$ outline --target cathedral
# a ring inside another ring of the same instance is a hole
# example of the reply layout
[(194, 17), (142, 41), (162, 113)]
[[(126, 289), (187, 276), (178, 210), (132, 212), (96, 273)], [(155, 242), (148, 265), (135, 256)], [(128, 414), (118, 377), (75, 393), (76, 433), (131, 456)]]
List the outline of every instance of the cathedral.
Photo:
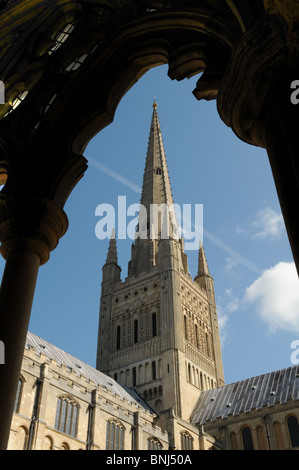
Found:
[[(174, 205), (156, 102), (154, 103), (145, 165), (140, 205), (146, 210), (140, 212), (126, 278), (121, 280), (121, 268), (118, 263), (116, 234), (112, 233), (102, 275), (96, 368), (90, 366), (28, 331), (10, 433), (8, 450), (148, 450), (152, 451), (241, 450), (299, 450), (299, 366), (293, 366), (230, 384), (225, 385), (213, 279), (209, 270), (203, 245), (198, 249), (198, 271), (194, 280), (189, 273), (183, 238), (177, 236), (178, 228), (175, 213), (167, 210), (156, 219), (154, 225), (150, 215), (152, 206), (170, 208)], [(168, 237), (164, 236), (163, 227), (166, 222)]]

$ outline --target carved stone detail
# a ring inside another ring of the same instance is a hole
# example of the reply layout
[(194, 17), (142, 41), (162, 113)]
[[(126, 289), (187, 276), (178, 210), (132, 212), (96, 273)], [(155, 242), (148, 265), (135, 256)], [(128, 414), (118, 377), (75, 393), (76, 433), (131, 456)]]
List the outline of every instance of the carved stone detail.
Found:
[(18, 247), (22, 247), (34, 252), (39, 255), (41, 265), (47, 263), (51, 251), (55, 249), (60, 239), (65, 233), (68, 227), (68, 220), (64, 211), (50, 200), (36, 200), (26, 199), (15, 201), (8, 198), (2, 198), (0, 201), (0, 229), (1, 251), (2, 256), (6, 259), (10, 251)]

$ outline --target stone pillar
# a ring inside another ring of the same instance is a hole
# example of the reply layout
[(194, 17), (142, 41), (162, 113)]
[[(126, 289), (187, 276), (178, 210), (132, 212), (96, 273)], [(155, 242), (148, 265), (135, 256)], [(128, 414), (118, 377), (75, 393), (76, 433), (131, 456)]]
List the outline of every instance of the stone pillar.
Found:
[(220, 117), (235, 133), (242, 140), (253, 145), (259, 146), (267, 150), (268, 155), (291, 247), (296, 265), (299, 273), (299, 230), (297, 202), (299, 198), (299, 171), (298, 144), (297, 140), (299, 116), (299, 104), (292, 104), (291, 96), (294, 91), (290, 86), (294, 81), (299, 79), (299, 47), (296, 41), (296, 33), (283, 17), (265, 14), (249, 31), (245, 32), (233, 52), (230, 62), (220, 86), (217, 104)]
[(39, 266), (47, 262), (51, 252), (57, 245), (60, 237), (66, 232), (68, 224), (65, 212), (50, 200), (28, 200), (24, 199), (17, 201), (3, 197), (0, 201), (0, 227), (1, 253), (6, 261), (0, 292), (0, 338), (5, 346), (5, 364), (0, 366), (0, 414), (1, 418), (0, 439), (0, 449), (5, 450), (7, 446), (17, 387), (31, 311), (37, 278)]

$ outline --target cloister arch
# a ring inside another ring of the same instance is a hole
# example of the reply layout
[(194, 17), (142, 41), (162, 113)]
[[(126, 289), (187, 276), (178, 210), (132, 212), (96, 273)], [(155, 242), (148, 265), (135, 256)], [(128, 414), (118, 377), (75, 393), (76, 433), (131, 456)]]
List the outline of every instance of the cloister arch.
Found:
[[(0, 110), (0, 163), (1, 181), (5, 182), (0, 199), (0, 229), (1, 253), (7, 262), (0, 293), (1, 333), (6, 349), (7, 367), (0, 371), (0, 381), (11, 386), (0, 388), (1, 413), (3, 421), (0, 448), (6, 447), (14, 399), (39, 266), (45, 263), (67, 229), (68, 223), (63, 207), (70, 193), (86, 170), (87, 162), (83, 155), (86, 146), (92, 137), (111, 122), (121, 98), (148, 69), (168, 62), (170, 79), (180, 80), (203, 72), (193, 93), (197, 99), (216, 99), (219, 113), (224, 122), (244, 141), (267, 149), (295, 261), (299, 267), (298, 229), (296, 200), (299, 192), (296, 134), (297, 108), (289, 102), (290, 84), (299, 70), (296, 25), (299, 19), (299, 8), (295, 1), (246, 0), (176, 1), (119, 0), (112, 2), (105, 0), (56, 1), (50, 8), (47, 0), (31, 0), (25, 4), (19, 0), (7, 0), (0, 6), (1, 44), (0, 68), (1, 80), (5, 83), (7, 100)], [(20, 292), (17, 300), (13, 295), (14, 291)]]

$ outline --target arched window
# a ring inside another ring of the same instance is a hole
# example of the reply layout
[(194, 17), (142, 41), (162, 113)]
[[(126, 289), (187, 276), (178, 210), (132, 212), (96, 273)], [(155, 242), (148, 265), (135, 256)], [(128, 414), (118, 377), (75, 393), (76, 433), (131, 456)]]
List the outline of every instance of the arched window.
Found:
[(287, 418), (287, 424), (292, 447), (299, 447), (299, 426), (297, 417), (293, 415), (292, 415)]
[(193, 450), (193, 439), (191, 435), (187, 432), (183, 432), (182, 434), (181, 432), (181, 449), (184, 450)]
[(199, 339), (198, 330), (198, 326), (199, 325), (195, 324), (195, 344), (198, 349), (199, 349)]
[(133, 386), (136, 386), (137, 384), (137, 376), (136, 367), (133, 367), (132, 373), (133, 375), (132, 379), (133, 377)]
[(156, 371), (156, 363), (154, 360), (152, 363), (152, 380), (156, 380), (157, 376)]
[(15, 450), (25, 450), (27, 449), (29, 433), (28, 429), (24, 426), (20, 426), (18, 429), (15, 439)]
[(24, 382), (22, 378), (19, 378), (17, 392), (14, 407), (14, 412), (17, 413), (19, 412), (20, 403), (21, 399), (22, 390), (23, 386), (23, 382)]
[(185, 314), (184, 316), (184, 331), (185, 339), (188, 340), (188, 333), (187, 322), (187, 318)]
[(163, 174), (162, 173), (162, 171), (160, 167), (159, 166), (156, 170), (156, 174), (159, 175)]
[(191, 368), (190, 364), (188, 364), (187, 369), (187, 378), (188, 382), (192, 383), (190, 382), (192, 382), (191, 373)]
[(247, 426), (242, 428), (242, 438), (243, 446), (244, 450), (254, 450), (253, 442), (252, 437), (251, 429)]
[(134, 320), (134, 343), (138, 343), (138, 320)]
[(157, 318), (156, 313), (153, 313), (152, 316), (152, 335), (153, 337), (157, 336)]
[(121, 339), (121, 327), (119, 326), (117, 326), (116, 337), (116, 348), (117, 350), (120, 349)]
[(162, 450), (162, 445), (158, 439), (152, 437), (148, 439), (148, 450)]
[(71, 397), (67, 396), (65, 397), (58, 397), (57, 401), (56, 414), (54, 428), (62, 432), (70, 435), (76, 437), (77, 433), (77, 429), (78, 415), (79, 406)]
[(111, 420), (107, 422), (106, 441), (106, 450), (123, 450), (124, 446), (124, 427), (121, 423), (116, 420)]

